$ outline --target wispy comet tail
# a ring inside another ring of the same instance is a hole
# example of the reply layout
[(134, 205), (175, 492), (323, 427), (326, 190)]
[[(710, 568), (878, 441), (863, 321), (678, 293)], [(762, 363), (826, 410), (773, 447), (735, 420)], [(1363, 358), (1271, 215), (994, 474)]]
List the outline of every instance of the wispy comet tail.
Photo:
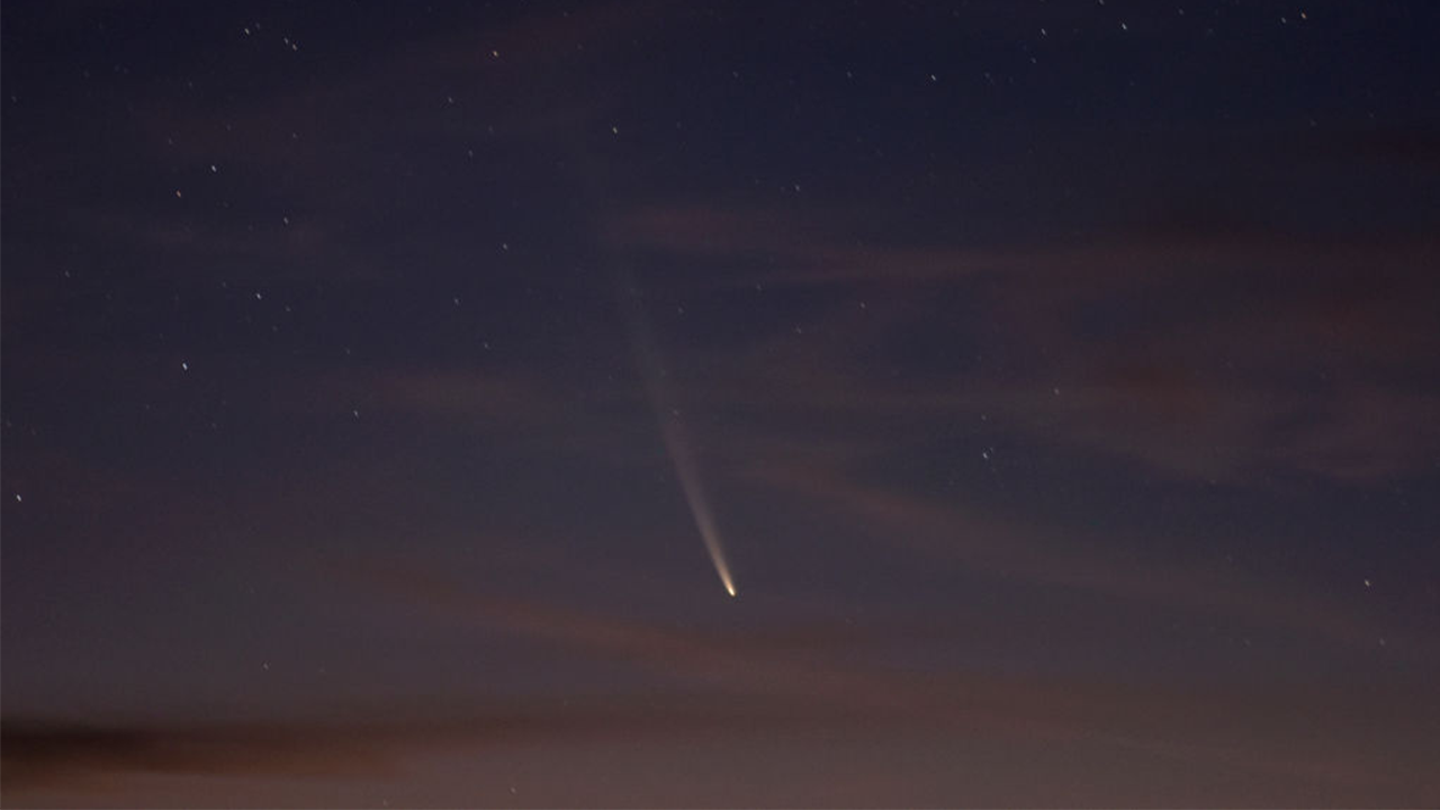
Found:
[(669, 406), (671, 399), (664, 386), (659, 356), (641, 304), (631, 291), (631, 280), (627, 274), (621, 277), (625, 284), (620, 292), (633, 347), (651, 405), (659, 420), (664, 442), (699, 532), (723, 586), (731, 598), (738, 595), (725, 554), (721, 537), (702, 484), (698, 464), (695, 459), (677, 411)]

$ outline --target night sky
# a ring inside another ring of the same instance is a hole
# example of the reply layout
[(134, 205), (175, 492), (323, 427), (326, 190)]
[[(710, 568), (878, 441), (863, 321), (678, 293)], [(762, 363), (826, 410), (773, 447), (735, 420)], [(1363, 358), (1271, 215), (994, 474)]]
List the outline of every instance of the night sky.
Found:
[(3, 147), (3, 800), (7, 806), (1400, 806), (1440, 804), (1440, 207), (1440, 10), (1432, 2), (1053, 0), (773, 3), (5, 2), (0, 9)]

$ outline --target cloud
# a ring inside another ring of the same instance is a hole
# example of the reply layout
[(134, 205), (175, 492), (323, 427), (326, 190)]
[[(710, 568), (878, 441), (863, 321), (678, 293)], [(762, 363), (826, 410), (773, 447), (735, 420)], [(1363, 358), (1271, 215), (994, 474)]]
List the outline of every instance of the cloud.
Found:
[[(1194, 564), (1144, 562), (1126, 559), (1118, 550), (1107, 553), (1105, 539), (1068, 529), (1063, 536), (1038, 524), (992, 518), (942, 506), (912, 495), (842, 479), (837, 473), (813, 467), (766, 464), (749, 471), (755, 480), (813, 501), (817, 510), (850, 516), (870, 527), (866, 534), (889, 548), (899, 548), (932, 560), (1009, 581), (1055, 586), (1135, 602), (1239, 620), (1251, 626), (1278, 628), (1363, 649), (1374, 649), (1378, 639), (1395, 634), (1352, 611), (1293, 586), (1255, 580), (1235, 571)], [(1418, 654), (1432, 658), (1438, 651), (1421, 638), (1407, 640)]]
[[(1440, 294), (1425, 267), (1432, 252), (1426, 241), (1362, 242), (1309, 238), (1252, 228), (1133, 229), (1086, 245), (898, 248), (839, 236), (849, 218), (813, 211), (797, 219), (773, 210), (682, 206), (640, 208), (617, 215), (604, 231), (617, 250), (672, 256), (665, 264), (684, 267), (686, 257), (731, 269), (704, 275), (671, 274), (662, 281), (699, 298), (731, 288), (827, 290), (832, 302), (793, 330), (778, 330), (744, 354), (717, 361), (718, 379), (697, 384), (696, 401), (740, 402), (815, 413), (864, 413), (933, 419), (985, 415), (1050, 442), (1126, 457), (1174, 476), (1260, 485), (1278, 475), (1300, 474), (1364, 485), (1424, 470), (1440, 438), (1421, 415), (1436, 410), (1440, 397), (1413, 366), (1440, 353), (1423, 304)], [(867, 362), (892, 362), (894, 374), (879, 379)], [(939, 301), (964, 306), (947, 312)]]
[[(497, 763), (533, 762), (560, 785), (593, 803), (624, 795), (669, 752), (724, 742), (731, 779), (763, 794), (762, 771), (734, 752), (780, 743), (790, 759), (792, 794), (807, 803), (827, 794), (833, 775), (809, 766), (832, 759), (855, 739), (879, 750), (952, 757), (954, 767), (978, 766), (987, 751), (1004, 750), (1025, 760), (1024, 774), (1002, 770), (971, 786), (1016, 795), (1066, 784), (1066, 762), (1099, 755), (1108, 764), (1090, 775), (1074, 802), (1160, 790), (1174, 791), (1192, 779), (1229, 785), (1223, 796), (1298, 795), (1354, 803), (1424, 804), (1440, 791), (1427, 766), (1434, 753), (1432, 685), (1388, 682), (1386, 691), (1335, 685), (1263, 685), (1157, 686), (1148, 682), (986, 674), (965, 670), (877, 666), (873, 657), (855, 658), (854, 646), (878, 643), (871, 627), (844, 628), (825, 624), (716, 630), (490, 595), (424, 568), (351, 564), (342, 575), (374, 598), (422, 608), (432, 621), (478, 630), (468, 641), (483, 648), (485, 636), (497, 631), (554, 647), (574, 666), (588, 659), (622, 662), (651, 676), (649, 687), (608, 695), (603, 687), (507, 697), (487, 695), (482, 683), (468, 701), (443, 705), (380, 703), (312, 707), (305, 716), (198, 722), (76, 722), (5, 717), (3, 747), (6, 802), (62, 797), (172, 796), (269, 782), (283, 795), (301, 796), (306, 784), (347, 783), (382, 792), (411, 784), (431, 763), (460, 758), (470, 776), (448, 775), (439, 804), (498, 792), (482, 786)], [(846, 769), (849, 785), (873, 803), (894, 788), (886, 763), (869, 759)], [(936, 802), (970, 795), (940, 768), (914, 772), (907, 789)], [(608, 781), (568, 780), (569, 764), (582, 752), (633, 751), (636, 757), (610, 760)], [(649, 788), (694, 804), (699, 794), (683, 790), (691, 771), (662, 769)]]
[(387, 764), (388, 757), (379, 754), (372, 735), (345, 733), (345, 729), (284, 725), (239, 724), (212, 726), (117, 725), (97, 726), (6, 718), (4, 733), (4, 754), (7, 791), (20, 793), (46, 788), (86, 786), (98, 792), (107, 789), (112, 776), (137, 773), (201, 774), (211, 776), (289, 775), (294, 776), (356, 775)]

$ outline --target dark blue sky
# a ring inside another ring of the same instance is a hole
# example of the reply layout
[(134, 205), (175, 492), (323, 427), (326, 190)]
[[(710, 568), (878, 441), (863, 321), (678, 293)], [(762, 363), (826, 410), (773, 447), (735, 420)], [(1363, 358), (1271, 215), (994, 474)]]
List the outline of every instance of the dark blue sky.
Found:
[[(766, 4), (6, 3), (1, 11), (4, 800), (8, 804), (138, 806), (1009, 806), (1405, 806), (1440, 802), (1440, 618), (1440, 276), (1440, 16), (1424, 2), (996, 2)], [(728, 597), (696, 522), (706, 508), (739, 593)]]

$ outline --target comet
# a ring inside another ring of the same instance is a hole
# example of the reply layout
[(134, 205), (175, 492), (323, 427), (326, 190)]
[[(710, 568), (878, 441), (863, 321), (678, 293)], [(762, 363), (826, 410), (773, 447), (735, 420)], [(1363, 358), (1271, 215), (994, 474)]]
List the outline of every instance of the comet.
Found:
[(722, 584), (731, 597), (736, 597), (737, 593), (725, 554), (721, 537), (700, 478), (699, 470), (678, 415), (672, 412), (668, 419), (662, 410), (660, 415), (663, 438), (696, 525)]
[(633, 280), (628, 273), (622, 273), (620, 295), (634, 354), (644, 381), (647, 397), (659, 423), (664, 444), (707, 552), (722, 584), (729, 596), (736, 597), (737, 592), (725, 552), (722, 538), (705, 491), (699, 467), (678, 409), (673, 405), (674, 399), (665, 384), (660, 354)]

